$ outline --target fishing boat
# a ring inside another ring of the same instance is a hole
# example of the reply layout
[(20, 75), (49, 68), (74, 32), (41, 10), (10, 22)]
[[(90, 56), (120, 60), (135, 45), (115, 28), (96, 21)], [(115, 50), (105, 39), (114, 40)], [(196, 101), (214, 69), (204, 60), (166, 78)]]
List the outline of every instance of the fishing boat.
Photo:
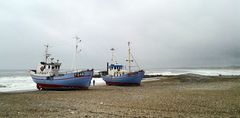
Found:
[(135, 85), (139, 86), (141, 83), (142, 78), (143, 80), (144, 74), (144, 70), (140, 69), (140, 66), (136, 63), (139, 68), (139, 70), (135, 71), (132, 71), (131, 67), (132, 62), (136, 61), (132, 55), (130, 46), (130, 42), (128, 42), (128, 48), (129, 46), (128, 53), (128, 59), (126, 60), (128, 63), (128, 70), (124, 70), (123, 68), (124, 66), (120, 64), (115, 60), (114, 53), (114, 48), (111, 49), (112, 53), (112, 57), (111, 61), (113, 62), (109, 65), (109, 63), (107, 63), (107, 75), (101, 77), (103, 78), (103, 79), (106, 83), (106, 85)]
[[(30, 75), (32, 78), (32, 79), (36, 84), (37, 89), (41, 90), (54, 89), (88, 89), (91, 83), (92, 78), (93, 74), (93, 69), (89, 70), (80, 70), (76, 69), (68, 72), (65, 72), (59, 73), (61, 64), (59, 61), (60, 60), (54, 61), (54, 58), (50, 58), (51, 54), (48, 53), (49, 46), (48, 45), (44, 45), (46, 46), (45, 55), (45, 60), (44, 62), (40, 62), (36, 70), (30, 70)], [(78, 51), (78, 43), (76, 45), (76, 55)], [(80, 42), (79, 38), (75, 41)]]

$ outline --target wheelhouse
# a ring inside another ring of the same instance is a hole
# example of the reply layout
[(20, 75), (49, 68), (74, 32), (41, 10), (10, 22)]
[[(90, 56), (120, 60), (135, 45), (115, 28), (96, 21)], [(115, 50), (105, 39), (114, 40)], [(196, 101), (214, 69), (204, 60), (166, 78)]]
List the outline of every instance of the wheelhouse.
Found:
[(115, 64), (111, 64), (108, 68), (108, 74), (112, 76), (120, 76), (124, 74), (125, 72), (123, 69), (123, 65)]
[(60, 71), (61, 62), (60, 64), (57, 60), (57, 62), (45, 63), (47, 62), (39, 62), (41, 63), (37, 66), (36, 73), (37, 74), (49, 74), (50, 76), (54, 76), (59, 74), (59, 69)]

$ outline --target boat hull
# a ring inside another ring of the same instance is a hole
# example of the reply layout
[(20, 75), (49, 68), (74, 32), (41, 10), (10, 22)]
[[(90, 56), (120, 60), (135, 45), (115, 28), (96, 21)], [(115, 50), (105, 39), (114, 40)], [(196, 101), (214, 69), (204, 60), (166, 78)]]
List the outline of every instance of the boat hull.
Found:
[[(33, 81), (37, 84), (37, 88), (40, 90), (44, 90), (59, 89), (88, 89), (91, 83), (93, 72), (93, 70), (85, 70), (87, 71), (75, 72), (68, 73), (58, 76), (40, 76), (32, 74), (31, 75)], [(83, 75), (76, 75), (80, 73)]]
[(102, 77), (104, 81), (105, 81), (107, 85), (114, 85), (125, 86), (123, 85), (128, 86), (139, 86), (141, 83), (141, 81), (144, 76), (144, 71), (136, 71), (138, 72), (133, 72), (125, 74), (121, 76), (104, 76)]

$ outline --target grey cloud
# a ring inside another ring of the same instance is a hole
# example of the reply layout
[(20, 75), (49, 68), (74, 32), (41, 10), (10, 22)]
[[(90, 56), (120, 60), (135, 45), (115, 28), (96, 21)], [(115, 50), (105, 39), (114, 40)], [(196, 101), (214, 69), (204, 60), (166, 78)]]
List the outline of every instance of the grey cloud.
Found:
[(135, 56), (144, 68), (163, 68), (180, 67), (219, 66), (240, 65), (240, 61), (239, 57), (240, 53), (239, 33), (240, 29), (239, 23), (240, 19), (240, 2), (237, 0), (196, 0), (192, 1), (186, 0), (151, 0), (147, 1), (141, 0), (106, 0), (102, 1), (94, 0), (50, 0), (52, 1), (32, 0), (21, 1), (15, 0), (9, 0), (7, 1), (0, 1), (0, 37), (1, 51), (0, 49), (1, 60), (0, 64), (2, 69), (22, 69), (34, 68), (37, 63), (42, 60), (43, 50), (43, 45), (47, 43), (52, 44), (51, 52), (58, 58), (63, 61), (63, 66), (66, 68), (70, 67), (74, 48), (74, 36), (79, 35), (83, 41), (81, 45), (83, 50), (80, 56), (80, 64), (82, 68), (105, 68), (106, 62), (110, 60), (110, 48), (115, 47), (119, 58), (118, 60), (123, 64), (127, 54), (127, 42), (131, 40)]

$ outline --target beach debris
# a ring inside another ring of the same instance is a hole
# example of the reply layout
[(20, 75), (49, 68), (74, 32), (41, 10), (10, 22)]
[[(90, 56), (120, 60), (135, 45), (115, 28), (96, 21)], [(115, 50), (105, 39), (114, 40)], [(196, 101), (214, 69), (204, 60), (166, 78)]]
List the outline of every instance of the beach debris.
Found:
[(72, 114), (76, 113), (71, 109), (68, 109), (68, 111)]
[(103, 105), (103, 102), (100, 102), (100, 105)]

